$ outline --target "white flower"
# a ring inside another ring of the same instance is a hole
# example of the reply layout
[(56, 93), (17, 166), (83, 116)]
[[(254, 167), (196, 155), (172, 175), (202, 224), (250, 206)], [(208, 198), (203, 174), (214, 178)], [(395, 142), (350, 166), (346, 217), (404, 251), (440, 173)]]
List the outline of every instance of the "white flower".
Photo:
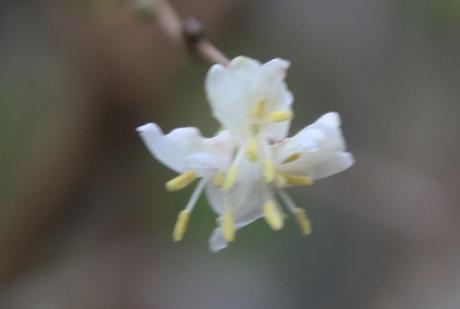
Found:
[[(281, 201), (295, 217), (303, 234), (307, 235), (311, 233), (311, 224), (304, 210), (296, 206), (284, 189), (293, 186), (308, 186), (317, 180), (345, 170), (353, 164), (354, 160), (351, 154), (345, 151), (345, 144), (340, 129), (340, 120), (338, 114), (332, 112), (324, 115), (312, 124), (303, 129), (294, 136), (269, 145), (264, 153), (266, 159), (253, 161), (247, 158), (241, 161), (239, 169), (243, 175), (239, 175), (233, 188), (228, 192), (209, 187), (207, 191), (209, 200), (214, 209), (221, 214), (225, 196), (234, 197), (236, 200), (232, 209), (235, 217), (235, 228), (238, 229), (263, 216), (272, 230), (280, 230), (284, 225), (284, 215), (277, 200)], [(228, 242), (219, 227), (214, 232), (210, 240), (210, 246), (213, 251), (217, 251), (226, 247)]]
[(340, 120), (337, 113), (328, 113), (290, 138), (286, 138), (293, 113), (291, 107), (293, 98), (286, 86), (284, 79), (289, 64), (286, 60), (275, 59), (264, 64), (245, 57), (236, 57), (228, 66), (214, 65), (210, 70), (206, 79), (206, 90), (214, 116), (219, 120), (225, 129), (212, 138), (203, 138), (196, 128), (179, 128), (164, 136), (156, 124), (148, 124), (137, 128), (148, 148), (157, 159), (170, 168), (182, 174), (165, 184), (169, 190), (178, 190), (201, 178), (188, 204), (179, 215), (173, 235), (174, 240), (182, 239), (192, 210), (201, 192), (205, 189), (209, 201), (214, 211), (219, 215), (218, 222), (219, 226), (213, 233), (210, 239), (210, 247), (213, 252), (226, 247), (228, 242), (234, 240), (235, 231), (263, 216), (271, 228), (277, 231), (284, 226), (284, 216), (278, 202), (279, 199), (295, 216), (303, 234), (310, 234), (311, 224), (303, 209), (297, 207), (284, 190), (288, 186), (309, 186), (316, 180), (337, 173), (351, 166), (354, 161), (352, 155), (345, 151), (345, 144), (340, 129)]

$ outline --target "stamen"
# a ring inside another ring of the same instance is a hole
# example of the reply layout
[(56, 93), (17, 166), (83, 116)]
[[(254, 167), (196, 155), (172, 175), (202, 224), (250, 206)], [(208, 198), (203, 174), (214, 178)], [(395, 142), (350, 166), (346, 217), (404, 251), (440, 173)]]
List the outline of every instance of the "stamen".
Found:
[(223, 184), (225, 175), (223, 171), (219, 171), (214, 175), (212, 179), (212, 183), (215, 187), (220, 188)]
[(255, 161), (258, 159), (258, 146), (257, 141), (255, 137), (252, 137), (247, 145), (246, 149), (246, 153), (248, 157), (250, 160)]
[(293, 211), (297, 222), (303, 235), (308, 235), (312, 233), (312, 229), (311, 222), (303, 208), (298, 208)]
[(195, 206), (208, 181), (208, 179), (206, 178), (202, 178), (204, 179), (201, 179), (197, 186), (195, 188), (185, 208), (187, 211), (191, 212)]
[(299, 153), (294, 153), (292, 154), (281, 163), (284, 164), (292, 162), (300, 158), (301, 154)]
[(275, 111), (270, 114), (270, 120), (273, 122), (281, 122), (286, 121), (292, 118), (293, 117), (293, 113), (289, 111)]
[(234, 220), (231, 211), (227, 210), (223, 215), (222, 220), (222, 227), (221, 225), (223, 235), (225, 240), (230, 242), (234, 240), (235, 238)]
[(182, 240), (185, 234), (187, 228), (191, 213), (187, 210), (186, 209), (179, 212), (179, 214), (174, 228), (173, 235), (173, 241), (177, 242), (178, 241)]
[(182, 189), (186, 187), (195, 181), (198, 177), (195, 171), (188, 171), (174, 178), (167, 182), (165, 186), (168, 191), (177, 191)]
[(264, 116), (266, 109), (266, 107), (265, 100), (260, 100), (254, 107), (252, 111), (252, 115), (257, 118), (261, 118)]
[(265, 159), (264, 162), (264, 178), (267, 183), (268, 183), (272, 182), (275, 178), (276, 172), (275, 166), (272, 160), (268, 159)]
[(284, 175), (285, 179), (288, 184), (296, 186), (308, 186), (313, 184), (313, 180), (306, 176), (297, 175), (285, 174)]
[(178, 241), (182, 240), (185, 234), (192, 211), (196, 204), (205, 186), (209, 179), (203, 178), (198, 184), (192, 194), (184, 210), (181, 211), (178, 216), (173, 232), (173, 240)]
[(306, 235), (311, 234), (312, 230), (312, 226), (310, 220), (306, 214), (305, 210), (302, 208), (297, 207), (294, 202), (287, 193), (283, 190), (277, 190), (277, 192), (282, 201), (293, 214), (300, 228), (303, 235)]
[(234, 185), (237, 179), (238, 173), (239, 173), (239, 169), (238, 166), (234, 165), (232, 165), (227, 171), (226, 175), (223, 182), (223, 189), (227, 191), (231, 189)]
[(283, 218), (283, 214), (279, 211), (278, 207), (275, 203), (274, 201), (269, 201), (265, 203), (263, 207), (263, 211), (264, 217), (268, 225), (274, 230), (278, 230), (282, 229), (284, 225)]

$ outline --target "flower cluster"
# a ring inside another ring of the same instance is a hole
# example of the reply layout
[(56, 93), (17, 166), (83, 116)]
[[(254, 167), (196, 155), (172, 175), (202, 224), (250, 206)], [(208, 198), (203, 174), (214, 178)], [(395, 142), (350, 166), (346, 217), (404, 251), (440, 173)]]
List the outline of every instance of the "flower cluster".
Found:
[(273, 230), (283, 229), (285, 216), (280, 206), (280, 201), (294, 215), (303, 234), (311, 234), (311, 224), (303, 208), (297, 207), (284, 189), (293, 186), (308, 186), (318, 179), (343, 171), (352, 165), (354, 160), (351, 154), (345, 151), (345, 143), (341, 133), (339, 114), (332, 112), (326, 114), (291, 137), (287, 136), (293, 113), (292, 108), (293, 98), (284, 81), (289, 62), (281, 59), (274, 59), (264, 64), (252, 59), (240, 56), (232, 60), (228, 66), (218, 64), (211, 67), (206, 78), (206, 91), (213, 115), (224, 128), (213, 137), (205, 139), (197, 128), (178, 128), (165, 135), (155, 123), (146, 124), (137, 129), (146, 145), (155, 158), (181, 175), (165, 183), (168, 191), (177, 191), (200, 179), (185, 209), (180, 212), (173, 233), (173, 239), (177, 241), (183, 239), (191, 213), (204, 190), (212, 208), (218, 215), (217, 226), (210, 238), (210, 250), (215, 251), (223, 249), (234, 239), (237, 230), (262, 217)]

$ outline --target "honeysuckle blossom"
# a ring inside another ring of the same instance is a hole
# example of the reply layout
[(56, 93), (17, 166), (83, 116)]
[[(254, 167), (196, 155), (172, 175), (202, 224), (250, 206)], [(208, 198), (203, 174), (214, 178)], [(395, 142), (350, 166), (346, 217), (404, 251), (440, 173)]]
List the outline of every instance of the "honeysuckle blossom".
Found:
[(284, 225), (284, 216), (279, 201), (295, 216), (303, 235), (311, 233), (311, 224), (304, 210), (296, 206), (284, 189), (291, 186), (309, 186), (316, 180), (339, 172), (351, 166), (354, 161), (352, 155), (345, 151), (345, 143), (340, 130), (340, 120), (337, 113), (327, 113), (292, 137), (286, 137), (293, 116), (292, 107), (293, 96), (287, 88), (284, 79), (289, 63), (281, 59), (275, 59), (263, 64), (247, 57), (236, 57), (228, 66), (214, 65), (209, 71), (206, 80), (206, 91), (213, 114), (224, 129), (212, 138), (203, 138), (196, 128), (178, 128), (165, 136), (156, 124), (148, 124), (137, 128), (150, 151), (157, 159), (181, 175), (166, 183), (166, 188), (172, 191), (182, 189), (200, 177), (200, 179), (185, 209), (179, 213), (173, 235), (175, 241), (183, 238), (190, 215), (201, 193), (205, 190), (209, 203), (218, 216), (218, 226), (211, 235), (210, 247), (213, 252), (226, 247), (228, 242), (234, 240), (236, 230), (262, 217), (273, 230), (280, 230)]
[[(299, 208), (286, 192), (285, 188), (296, 186), (310, 186), (315, 181), (342, 171), (351, 166), (354, 160), (351, 154), (345, 151), (345, 143), (340, 130), (340, 121), (338, 113), (332, 112), (324, 115), (315, 122), (300, 131), (294, 136), (275, 142), (267, 142), (268, 146), (263, 150), (265, 159), (252, 160), (250, 155), (246, 154), (246, 158), (236, 165), (232, 165), (231, 170), (237, 167), (240, 172), (233, 188), (227, 191), (209, 187), (207, 191), (208, 199), (217, 213), (221, 214), (225, 211), (219, 207), (225, 206), (225, 198), (232, 198), (236, 199), (230, 208), (235, 217), (235, 228), (239, 229), (263, 216), (268, 224), (273, 230), (280, 230), (284, 225), (285, 216), (279, 205), (279, 201), (293, 214), (301, 230), (302, 234), (307, 235), (311, 233), (311, 223), (303, 208)], [(210, 240), (210, 246), (213, 251), (217, 251), (226, 247), (228, 242), (222, 229), (216, 228)]]

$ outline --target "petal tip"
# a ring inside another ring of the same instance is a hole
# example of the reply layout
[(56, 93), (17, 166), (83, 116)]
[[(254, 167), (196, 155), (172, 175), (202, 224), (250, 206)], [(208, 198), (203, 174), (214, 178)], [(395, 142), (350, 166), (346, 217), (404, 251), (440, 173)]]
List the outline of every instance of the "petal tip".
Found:
[(258, 60), (245, 56), (237, 56), (231, 60), (228, 66), (230, 68), (246, 68), (257, 67), (261, 65), (261, 64)]
[(222, 71), (226, 69), (225, 68), (223, 65), (219, 64), (215, 64), (213, 65), (212, 65), (208, 72), (207, 77), (213, 76), (213, 75)]
[(318, 120), (318, 122), (325, 124), (329, 126), (337, 128), (340, 127), (341, 123), (341, 119), (339, 113), (337, 112), (328, 112), (320, 117)]
[(345, 168), (348, 168), (355, 164), (356, 160), (353, 155), (349, 152), (345, 152), (344, 154), (343, 152), (343, 155), (345, 159), (347, 162), (347, 167)]
[(220, 228), (216, 228), (213, 232), (209, 240), (209, 248), (211, 252), (215, 253), (221, 251), (221, 250), (226, 248), (228, 244), (226, 240), (224, 239), (222, 234)]
[(274, 58), (266, 63), (266, 64), (273, 65), (279, 68), (279, 69), (286, 70), (290, 67), (290, 61), (280, 58)]
[(148, 123), (143, 125), (142, 125), (136, 128), (136, 131), (140, 133), (147, 132), (157, 131), (161, 131), (159, 127), (159, 126), (154, 123)]

